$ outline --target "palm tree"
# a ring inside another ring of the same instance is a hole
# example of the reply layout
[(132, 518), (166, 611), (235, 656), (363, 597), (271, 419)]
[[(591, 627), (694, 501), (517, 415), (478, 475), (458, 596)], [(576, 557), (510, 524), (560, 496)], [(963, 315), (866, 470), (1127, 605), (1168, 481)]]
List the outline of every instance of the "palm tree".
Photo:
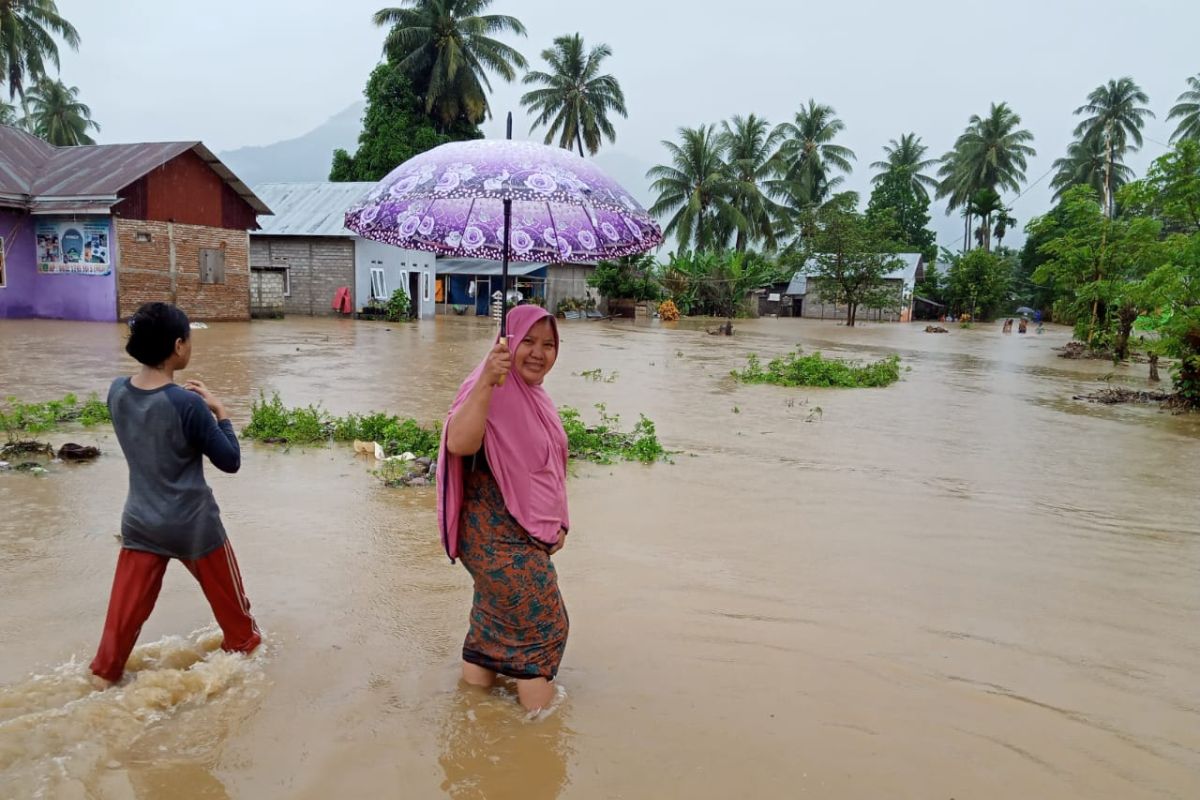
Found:
[(26, 80), (37, 81), (46, 75), (46, 61), (51, 62), (57, 70), (59, 66), (59, 53), (52, 34), (57, 34), (73, 49), (77, 49), (80, 39), (77, 30), (59, 15), (55, 0), (0, 0), (0, 78), (8, 82), (10, 99), (19, 96), (24, 100)]
[(915, 133), (901, 134), (899, 141), (893, 139), (883, 148), (886, 155), (886, 160), (871, 163), (872, 168), (880, 171), (871, 179), (874, 184), (880, 184), (888, 174), (895, 171), (901, 171), (910, 176), (914, 193), (919, 199), (929, 200), (928, 189), (936, 189), (939, 183), (924, 172), (939, 163), (936, 159), (924, 158), (928, 148)]
[(996, 245), (999, 248), (1008, 231), (1016, 226), (1018, 220), (1012, 216), (1010, 208), (1001, 208), (996, 213), (993, 230), (996, 240)]
[(1016, 192), (1024, 181), (1028, 158), (1037, 155), (1030, 143), (1033, 139), (1033, 133), (1019, 127), (1022, 119), (1006, 103), (992, 104), (987, 116), (972, 115), (964, 133), (958, 137), (952, 150), (943, 156), (938, 174), (941, 179), (936, 197), (948, 199), (947, 215), (959, 208), (966, 208), (965, 228), (969, 232), (973, 214), (969, 204), (973, 195), (984, 189), (999, 192), (1004, 189)]
[(19, 118), (17, 114), (17, 107), (0, 99), (0, 125), (19, 127)]
[(1188, 139), (1200, 141), (1200, 72), (1196, 75), (1186, 79), (1189, 89), (1185, 91), (1178, 97), (1176, 105), (1169, 111), (1168, 119), (1180, 118), (1180, 122), (1171, 138), (1172, 143), (1178, 140)]
[(736, 231), (735, 248), (740, 252), (745, 252), (751, 240), (760, 240), (769, 250), (777, 246), (773, 220), (778, 208), (768, 195), (768, 188), (777, 171), (778, 164), (775, 149), (777, 139), (766, 120), (752, 113), (748, 117), (734, 116), (731, 121), (723, 121), (719, 141), (734, 188), (734, 204), (748, 225)]
[[(1107, 152), (1104, 141), (1100, 138), (1090, 137), (1070, 143), (1066, 156), (1055, 160), (1053, 164), (1056, 173), (1050, 184), (1055, 190), (1054, 198), (1056, 202), (1062, 200), (1068, 190), (1075, 186), (1084, 185), (1091, 187), (1099, 197), (1104, 195), (1107, 165)], [(1111, 187), (1114, 192), (1134, 177), (1133, 170), (1116, 158), (1112, 165)]]
[(1123, 77), (1098, 87), (1088, 95), (1087, 103), (1075, 110), (1076, 115), (1088, 115), (1076, 128), (1075, 135), (1080, 138), (1099, 138), (1103, 143), (1105, 154), (1105, 178), (1103, 196), (1106, 215), (1111, 218), (1114, 210), (1115, 187), (1113, 183), (1115, 162), (1129, 152), (1136, 152), (1143, 142), (1141, 131), (1146, 117), (1154, 118), (1153, 112), (1142, 104), (1149, 103), (1149, 96), (1129, 77)]
[(721, 157), (721, 144), (714, 125), (702, 125), (696, 128), (679, 128), (681, 143), (663, 141), (671, 157), (671, 165), (658, 165), (648, 171), (647, 177), (653, 181), (651, 188), (658, 193), (658, 200), (649, 211), (656, 216), (672, 214), (664, 230), (667, 235), (674, 233), (681, 249), (711, 250), (728, 242), (721, 239), (722, 234), (747, 228), (747, 221), (735, 204), (737, 186)]
[(515, 17), (500, 15), (479, 15), (493, 0), (403, 0), (405, 6), (380, 9), (373, 17), (376, 26), (391, 27), (384, 44), (384, 53), (409, 76), (418, 95), (425, 96), (427, 112), (442, 132), (459, 120), (475, 126), (491, 115), (485, 90), (492, 91), (486, 72), (493, 71), (509, 82), (515, 79), (517, 69), (528, 65), (519, 51), (491, 37), (503, 31), (525, 36), (525, 26)]
[(986, 252), (990, 252), (992, 229), (992, 221), (995, 216), (1005, 210), (1002, 200), (998, 192), (993, 189), (984, 188), (973, 193), (966, 206), (965, 213), (971, 217), (977, 217), (980, 221), (980, 225), (976, 231), (976, 239)]
[(834, 170), (850, 174), (856, 156), (849, 148), (833, 143), (846, 126), (837, 116), (833, 107), (817, 103), (812, 99), (796, 113), (793, 121), (783, 123), (777, 127), (774, 134), (782, 143), (779, 156), (783, 166), (783, 181), (794, 186), (777, 188), (777, 193), (791, 196), (805, 205), (817, 205), (829, 198), (844, 180), (842, 176), (832, 176)]
[(94, 141), (88, 134), (89, 129), (99, 131), (100, 125), (92, 120), (90, 108), (78, 100), (78, 87), (67, 87), (62, 81), (44, 78), (31, 88), (27, 96), (29, 111), (28, 126), (32, 133), (55, 146), (95, 145)]
[(551, 123), (544, 140), (546, 144), (551, 144), (555, 136), (559, 135), (559, 145), (566, 150), (576, 146), (583, 157), (585, 143), (590, 154), (597, 154), (603, 136), (612, 144), (617, 136), (608, 116), (611, 111), (628, 118), (624, 96), (616, 77), (600, 73), (602, 61), (613, 53), (607, 44), (598, 45), (586, 53), (582, 37), (578, 34), (556, 37), (553, 47), (542, 52), (542, 58), (550, 65), (551, 73), (532, 71), (525, 75), (524, 85), (538, 84), (543, 87), (526, 93), (521, 100), (522, 105), (538, 115), (531, 129)]

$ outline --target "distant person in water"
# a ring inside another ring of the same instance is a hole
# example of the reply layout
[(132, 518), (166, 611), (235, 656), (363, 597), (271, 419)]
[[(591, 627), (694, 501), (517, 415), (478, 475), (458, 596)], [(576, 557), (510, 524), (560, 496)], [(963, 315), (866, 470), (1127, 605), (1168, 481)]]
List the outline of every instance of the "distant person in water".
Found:
[(1005, 321), (1003, 325), (1002, 332), (1006, 334), (1011, 334), (1013, 327), (1013, 319), (1010, 318)]
[(192, 355), (189, 320), (181, 309), (163, 302), (143, 305), (129, 321), (130, 335), (125, 350), (143, 366), (135, 376), (117, 378), (111, 385), (107, 401), (113, 425), (129, 469), (129, 488), (121, 523), (122, 542), (101, 642), (91, 668), (98, 689), (120, 680), (141, 629), (153, 609), (170, 559), (178, 559), (198, 581), (224, 634), (223, 650), (250, 654), (262, 640), (242, 584), (237, 562), (221, 521), (219, 509), (202, 471), (205, 456), (223, 472), (236, 473), (241, 465), (239, 443), (223, 404), (201, 381), (189, 380), (181, 387), (174, 382), (175, 373), (186, 368)]
[(491, 687), (499, 674), (516, 680), (519, 702), (530, 712), (546, 708), (555, 697), (554, 681), (565, 649), (569, 624), (551, 557), (565, 546), (569, 528), (566, 488), (567, 439), (555, 406), (541, 384), (556, 362), (560, 340), (554, 318), (543, 308), (526, 304), (508, 313), (508, 344), (498, 342), (460, 388), (443, 430), (437, 476), (439, 528), (448, 557), (461, 560), (474, 579), (474, 599), (462, 655), (463, 681), (474, 686)]
[(1027, 334), (1028, 321), (1026, 318), (1022, 318), (1019, 323), (1018, 330), (1018, 334)]

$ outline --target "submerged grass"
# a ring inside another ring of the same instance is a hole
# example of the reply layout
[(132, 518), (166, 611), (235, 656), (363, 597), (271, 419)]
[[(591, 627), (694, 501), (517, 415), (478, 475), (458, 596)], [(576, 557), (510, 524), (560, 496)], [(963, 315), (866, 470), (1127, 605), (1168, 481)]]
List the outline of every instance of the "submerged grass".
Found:
[[(410, 418), (401, 418), (377, 412), (336, 417), (318, 406), (286, 407), (277, 393), (269, 399), (262, 395), (252, 406), (250, 423), (243, 431), (243, 437), (260, 441), (298, 445), (357, 440), (380, 442), (389, 456), (406, 452), (432, 459), (437, 458), (441, 425), (424, 426)], [(658, 440), (654, 423), (643, 415), (630, 431), (622, 431), (619, 416), (608, 412), (603, 404), (598, 404), (599, 424), (587, 425), (578, 409), (567, 407), (559, 408), (559, 414), (567, 434), (569, 451), (572, 457), (603, 464), (627, 461), (650, 463), (666, 459), (669, 455)]]
[(40, 434), (52, 431), (67, 423), (77, 422), (89, 427), (111, 421), (107, 405), (94, 392), (81, 404), (75, 394), (67, 394), (62, 399), (38, 403), (24, 403), (13, 397), (8, 397), (0, 407), (0, 427), (10, 438), (20, 433)]
[(251, 423), (242, 431), (245, 438), (271, 443), (284, 443), (298, 445), (325, 443), (331, 441), (346, 442), (356, 440), (379, 442), (388, 456), (410, 452), (419, 457), (436, 458), (440, 436), (440, 425), (423, 426), (414, 419), (394, 416), (379, 412), (338, 417), (317, 405), (290, 407), (284, 405), (276, 392), (269, 400), (262, 394), (251, 406)]
[(865, 364), (858, 362), (823, 357), (821, 353), (804, 354), (799, 349), (771, 360), (764, 368), (757, 354), (749, 355), (746, 369), (732, 373), (735, 378), (746, 383), (771, 384), (792, 387), (802, 386), (815, 387), (865, 388), (884, 387), (900, 380), (900, 356), (893, 355), (876, 362)]

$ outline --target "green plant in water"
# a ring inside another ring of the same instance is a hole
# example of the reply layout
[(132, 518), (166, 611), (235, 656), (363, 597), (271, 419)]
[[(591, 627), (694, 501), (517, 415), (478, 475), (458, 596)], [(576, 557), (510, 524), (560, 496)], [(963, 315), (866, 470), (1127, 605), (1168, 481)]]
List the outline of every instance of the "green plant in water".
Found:
[(900, 358), (893, 355), (879, 361), (867, 364), (823, 357), (819, 351), (805, 356), (799, 349), (771, 360), (765, 368), (756, 354), (749, 355), (746, 369), (731, 373), (735, 378), (746, 383), (770, 384), (793, 387), (798, 386), (856, 388), (884, 387), (896, 382), (900, 379)]
[(437, 458), (440, 438), (440, 424), (427, 427), (410, 418), (402, 418), (384, 413), (350, 414), (344, 417), (333, 416), (318, 406), (287, 408), (276, 392), (269, 401), (262, 395), (251, 406), (251, 422), (243, 431), (243, 436), (254, 440), (302, 445), (332, 441), (345, 442), (356, 440), (379, 442), (388, 456), (409, 452), (419, 457)]
[(65, 423), (78, 422), (88, 427), (112, 421), (107, 406), (93, 392), (81, 406), (76, 395), (67, 393), (62, 399), (38, 403), (24, 403), (13, 397), (8, 397), (0, 410), (0, 427), (11, 441), (21, 433), (40, 434), (55, 430)]
[(409, 297), (403, 289), (398, 288), (392, 294), (385, 306), (386, 312), (386, 319), (391, 322), (398, 322), (404, 320), (409, 319), (411, 314), (411, 302)]
[(586, 425), (579, 410), (569, 407), (559, 408), (560, 418), (567, 434), (569, 452), (572, 457), (602, 464), (611, 464), (621, 460), (638, 461), (646, 464), (666, 459), (669, 455), (658, 440), (654, 423), (642, 414), (631, 432), (621, 431), (619, 415), (609, 414), (604, 403), (595, 406), (599, 414), (599, 423), (592, 426)]
[(577, 373), (578, 376), (595, 382), (614, 383), (617, 379), (619, 374), (616, 370), (606, 376), (601, 368), (598, 368)]

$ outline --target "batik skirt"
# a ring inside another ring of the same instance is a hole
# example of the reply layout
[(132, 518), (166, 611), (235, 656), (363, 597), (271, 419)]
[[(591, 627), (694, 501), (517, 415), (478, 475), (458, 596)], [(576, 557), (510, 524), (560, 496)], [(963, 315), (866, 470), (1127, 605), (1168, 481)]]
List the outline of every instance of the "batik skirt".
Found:
[(506, 509), (501, 490), (490, 473), (466, 471), (464, 475), (464, 500), (458, 544), (460, 560), (474, 578), (474, 598), (462, 654), (465, 661), (516, 679), (555, 678), (565, 649), (569, 624), (548, 547), (528, 534)]

